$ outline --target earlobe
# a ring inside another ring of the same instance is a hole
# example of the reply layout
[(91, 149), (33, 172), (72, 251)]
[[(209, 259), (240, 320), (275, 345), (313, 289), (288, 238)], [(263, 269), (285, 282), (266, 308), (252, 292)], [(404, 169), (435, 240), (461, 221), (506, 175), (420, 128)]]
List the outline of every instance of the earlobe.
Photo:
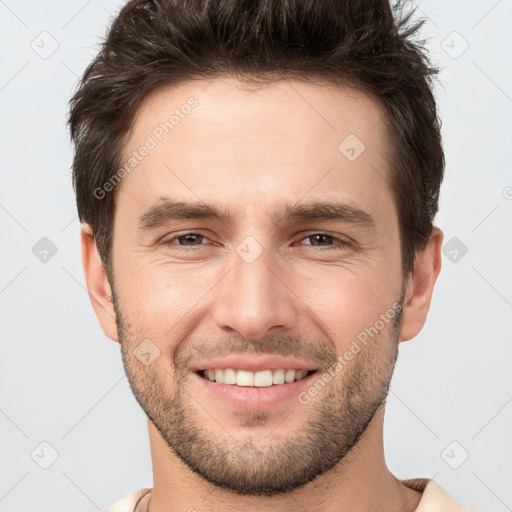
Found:
[(92, 229), (90, 225), (83, 223), (81, 230), (81, 242), (82, 260), (88, 293), (91, 303), (98, 318), (100, 325), (106, 336), (115, 341), (119, 341), (115, 314), (113, 303), (110, 299), (112, 292), (109, 282), (98, 252)]
[(399, 341), (407, 341), (417, 336), (425, 324), (431, 301), (435, 284), (441, 269), (441, 255), (442, 243), (444, 236), (441, 230), (434, 226), (432, 232), (426, 247), (420, 252), (416, 253), (414, 268), (409, 277), (407, 282), (404, 302), (404, 306), (402, 326)]

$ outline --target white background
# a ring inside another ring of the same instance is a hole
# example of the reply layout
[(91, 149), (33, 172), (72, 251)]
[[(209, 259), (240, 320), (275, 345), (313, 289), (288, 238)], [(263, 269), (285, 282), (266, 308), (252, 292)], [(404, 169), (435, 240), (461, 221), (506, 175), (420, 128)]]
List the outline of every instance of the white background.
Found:
[[(79, 229), (70, 174), (72, 151), (66, 127), (67, 104), (79, 76), (90, 61), (110, 19), (122, 2), (103, 0), (0, 1), (1, 74), (0, 79), (0, 240), (0, 511), (102, 511), (132, 490), (153, 485), (145, 417), (132, 396), (123, 370), (118, 345), (108, 340), (100, 329), (86, 293), (80, 258)], [(512, 0), (459, 1), (426, 0), (418, 4), (418, 14), (430, 17), (421, 34), (427, 38), (432, 60), (443, 68), (436, 92), (442, 116), (447, 167), (436, 224), (445, 232), (445, 244), (454, 236), (468, 248), (454, 263), (444, 254), (442, 272), (438, 281), (426, 326), (418, 337), (402, 345), (388, 403), (384, 434), (387, 463), (398, 478), (433, 477), (463, 504), (484, 511), (512, 511), (512, 269), (512, 58)], [(42, 237), (50, 238), (58, 252), (44, 264), (31, 251)], [(59, 46), (47, 59), (35, 52), (52, 50), (52, 38)], [(59, 456), (47, 470), (39, 466), (50, 463), (53, 449)], [(467, 452), (469, 456), (457, 470), (450, 467), (459, 464)]]

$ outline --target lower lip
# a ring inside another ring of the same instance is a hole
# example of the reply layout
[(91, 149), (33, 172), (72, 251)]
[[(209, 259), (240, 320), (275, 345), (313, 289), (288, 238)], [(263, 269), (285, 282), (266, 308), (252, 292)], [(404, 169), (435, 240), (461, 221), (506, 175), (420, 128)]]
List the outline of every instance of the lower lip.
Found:
[(199, 382), (197, 383), (217, 398), (235, 407), (242, 409), (260, 410), (275, 406), (287, 400), (294, 398), (298, 399), (298, 395), (304, 388), (309, 386), (311, 381), (315, 376), (317, 372), (313, 372), (301, 380), (283, 384), (264, 387), (256, 387), (229, 385), (221, 384), (202, 377), (198, 374), (194, 372), (191, 377)]

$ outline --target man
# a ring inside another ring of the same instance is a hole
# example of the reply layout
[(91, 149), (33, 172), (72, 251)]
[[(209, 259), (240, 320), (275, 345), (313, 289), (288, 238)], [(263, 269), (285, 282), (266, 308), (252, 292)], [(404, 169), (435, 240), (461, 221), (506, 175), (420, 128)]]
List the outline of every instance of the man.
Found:
[(82, 255), (88, 291), (103, 331), (119, 344), (132, 392), (147, 415), (155, 485), (132, 493), (109, 510), (148, 512), (251, 510), (294, 511), (460, 511), (465, 510), (436, 482), (425, 478), (401, 480), (392, 475), (385, 463), (382, 438), (385, 402), (400, 343), (414, 338), (424, 325), (441, 263), (442, 232), (433, 225), (445, 165), (437, 114), (430, 83), (437, 70), (430, 65), (420, 45), (410, 39), (420, 25), (407, 29), (408, 17), (397, 20), (387, 0), (250, 0), (131, 0), (114, 20), (102, 49), (87, 70), (71, 103), (70, 128), (76, 147), (73, 174), (81, 225)]

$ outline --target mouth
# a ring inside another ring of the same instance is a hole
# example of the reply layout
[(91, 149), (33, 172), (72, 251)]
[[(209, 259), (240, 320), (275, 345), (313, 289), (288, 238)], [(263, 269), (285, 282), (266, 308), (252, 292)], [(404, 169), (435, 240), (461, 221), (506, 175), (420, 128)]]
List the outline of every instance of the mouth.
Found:
[(225, 357), (217, 357), (199, 361), (189, 368), (192, 378), (192, 385), (209, 396), (211, 403), (222, 402), (237, 409), (256, 410), (263, 410), (280, 405), (291, 404), (294, 399), (298, 402), (295, 406), (299, 405), (299, 394), (312, 384), (315, 376), (319, 371), (319, 366), (294, 357), (285, 357), (274, 355), (232, 355)]
[(211, 404), (222, 403), (239, 410), (262, 411), (286, 406), (303, 407), (300, 397), (308, 387), (312, 386), (319, 370), (279, 368), (255, 371), (233, 368), (208, 368), (191, 372), (192, 380), (192, 385), (207, 395), (207, 403)]
[(287, 369), (283, 368), (275, 369), (267, 369), (254, 372), (248, 370), (232, 368), (209, 368), (196, 371), (196, 374), (202, 378), (209, 381), (230, 386), (263, 388), (268, 387), (281, 386), (302, 380), (308, 377), (318, 370), (298, 369)]

